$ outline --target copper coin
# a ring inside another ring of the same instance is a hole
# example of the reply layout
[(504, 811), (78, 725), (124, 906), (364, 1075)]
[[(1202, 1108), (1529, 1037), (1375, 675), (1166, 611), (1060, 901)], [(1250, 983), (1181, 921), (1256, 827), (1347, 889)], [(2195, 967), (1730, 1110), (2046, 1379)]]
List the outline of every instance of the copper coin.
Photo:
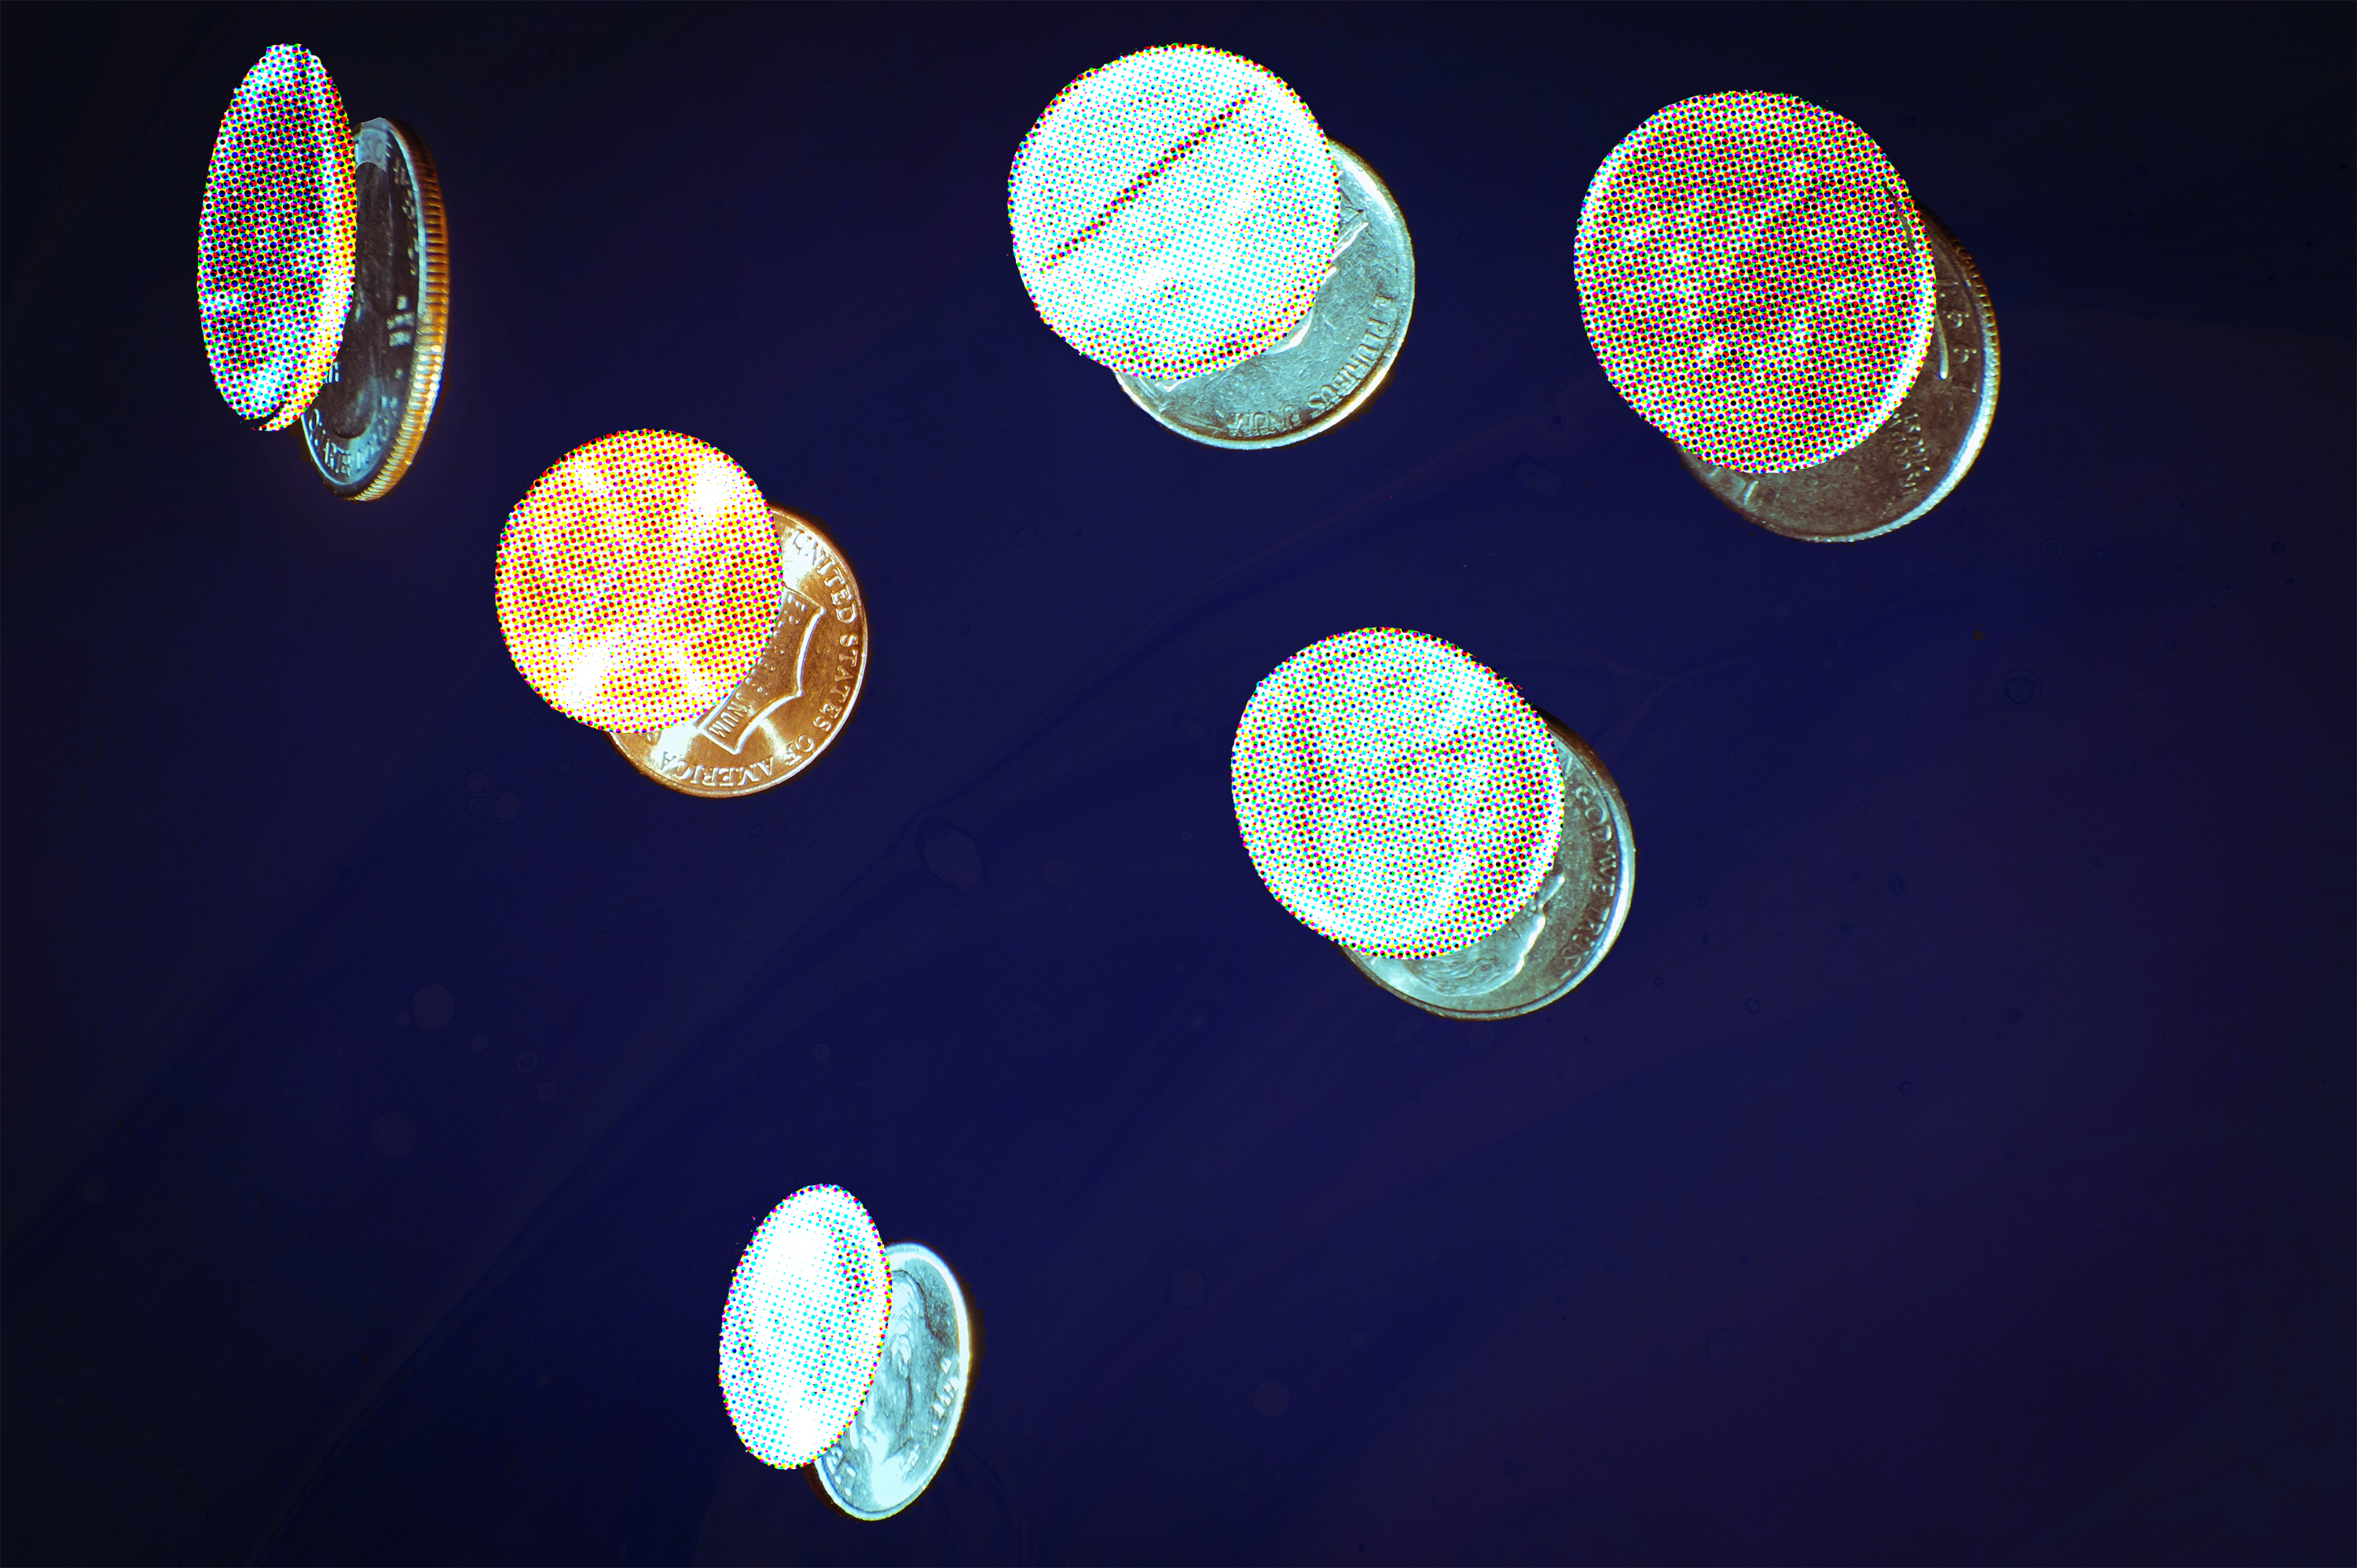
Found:
[(707, 799), (756, 794), (796, 776), (823, 754), (848, 721), (861, 693), (870, 651), (866, 611), (856, 578), (834, 543), (810, 521), (773, 507), (783, 564), (783, 605), (773, 634), (750, 672), (719, 703), (701, 716), (654, 730), (615, 733), (614, 744), (643, 774), (676, 790)]

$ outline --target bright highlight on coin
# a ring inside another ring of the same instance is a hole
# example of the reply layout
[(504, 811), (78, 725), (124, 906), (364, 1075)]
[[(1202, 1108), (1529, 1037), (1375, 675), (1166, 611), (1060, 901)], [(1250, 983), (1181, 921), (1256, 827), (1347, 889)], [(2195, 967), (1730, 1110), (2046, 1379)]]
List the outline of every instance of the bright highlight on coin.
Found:
[(1396, 959), (1424, 959), (1467, 947), (1494, 934), (1535, 894), (1555, 854), (1566, 811), (1561, 770), (1549, 730), (1512, 685), (1449, 643), (1421, 633), (1373, 628), (1329, 639), (1295, 654), (1259, 684), (1240, 722), (1232, 754), (1233, 801), (1247, 854), (1278, 901), (1318, 933), (1363, 952)]
[(1587, 333), (1609, 380), (1636, 411), (1694, 457), (1751, 474), (1777, 474), (1818, 465), (1864, 442), (1908, 395), (1932, 340), (1935, 272), (1930, 242), (1905, 185), (1867, 133), (1840, 116), (1790, 96), (1733, 91), (1687, 100), (1655, 113), (1608, 156), (1586, 196), (1577, 232), (1574, 270)]
[(809, 1463), (843, 1435), (868, 1393), (880, 1358), (890, 1305), (889, 1279), (883, 1244), (865, 1208), (843, 1187), (827, 1185), (802, 1188), (778, 1206), (762, 1223), (740, 1259), (723, 1313), (719, 1347), (719, 1381), (731, 1422), (748, 1451), (767, 1464), (788, 1470)]
[(209, 167), (200, 219), (198, 288), (206, 349), (217, 386), (233, 412), (274, 430), (291, 424), (317, 392), (336, 356), (353, 280), (357, 209), (353, 137), (340, 100), (320, 60), (296, 44), (270, 48), (242, 80), (221, 122)]
[(496, 593), (500, 626), (516, 666), (534, 690), (561, 713), (608, 731), (651, 730), (702, 714), (737, 686), (760, 659), (779, 617), (782, 587), (780, 537), (757, 486), (733, 460), (703, 442), (673, 432), (630, 431), (604, 437), (576, 450), (544, 474), (511, 514), (498, 553)]
[(1332, 257), (1340, 187), (1323, 134), (1292, 89), (1262, 67), (1225, 52), (1193, 45), (1142, 49), (1083, 74), (1054, 98), (1017, 150), (1008, 188), (1016, 264), (1043, 321), (1078, 351), (1118, 372), (1159, 377), (1198, 375), (1275, 347), (1307, 318)]

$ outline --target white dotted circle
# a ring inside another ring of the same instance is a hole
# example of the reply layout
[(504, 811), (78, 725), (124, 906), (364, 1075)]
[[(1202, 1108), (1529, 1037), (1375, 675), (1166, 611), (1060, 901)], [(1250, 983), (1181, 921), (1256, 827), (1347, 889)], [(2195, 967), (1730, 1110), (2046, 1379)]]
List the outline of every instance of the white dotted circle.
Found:
[(337, 353), (354, 275), (358, 203), (353, 139), (339, 96), (319, 59), (298, 45), (272, 47), (243, 78), (221, 122), (210, 163), (200, 217), (198, 288), (204, 340), (217, 387), (234, 412), (274, 430), (291, 424), (317, 393)]
[(889, 1306), (888, 1269), (880, 1238), (862, 1205), (840, 1187), (823, 1185), (801, 1188), (766, 1218), (739, 1261), (724, 1309), (719, 1347), (719, 1381), (731, 1422), (749, 1453), (772, 1466), (791, 1469), (810, 1463), (845, 1432), (866, 1397), (880, 1359)]
[(1043, 322), (1084, 356), (1120, 372), (1157, 377), (1189, 376), (1239, 361), (1275, 345), (1308, 315), (1331, 258), (1340, 186), (1323, 133), (1292, 89), (1264, 68), (1220, 49), (1169, 45), (1135, 52), (1086, 73), (1058, 93), (1018, 147), (1009, 181), (1009, 211), (1017, 266)]
[(1451, 644), (1422, 633), (1373, 628), (1325, 639), (1289, 658), (1258, 686), (1239, 724), (1232, 754), (1232, 790), (1243, 840), (1254, 866), (1282, 905), (1320, 934), (1371, 954), (1417, 960), (1471, 945), (1494, 933), (1536, 890), (1557, 850), (1566, 809), (1560, 763), (1547, 726), (1509, 683)]

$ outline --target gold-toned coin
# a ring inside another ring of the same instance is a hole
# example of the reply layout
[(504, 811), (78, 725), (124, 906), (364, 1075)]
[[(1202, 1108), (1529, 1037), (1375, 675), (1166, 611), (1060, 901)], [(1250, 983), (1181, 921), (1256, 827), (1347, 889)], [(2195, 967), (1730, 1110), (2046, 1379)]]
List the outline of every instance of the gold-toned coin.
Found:
[(274, 431), (292, 424), (317, 394), (336, 358), (354, 274), (358, 204), (353, 137), (340, 98), (319, 59), (297, 45), (279, 45), (270, 48), (243, 79), (222, 119), (209, 166), (200, 217), (198, 288), (203, 335), (216, 385), (233, 411)]
[(734, 460), (704, 442), (669, 431), (629, 431), (601, 438), (575, 450), (545, 473), (510, 516), (497, 556), (496, 598), (502, 633), (520, 673), (553, 706), (576, 720), (610, 731), (662, 727), (708, 713), (737, 686), (762, 656), (779, 614), (780, 535), (758, 487)]
[(855, 574), (834, 543), (810, 521), (773, 505), (783, 566), (783, 605), (773, 636), (751, 671), (728, 695), (699, 718), (654, 730), (615, 733), (614, 744), (642, 773), (672, 789), (705, 799), (758, 794), (799, 774), (824, 753), (848, 721), (862, 690), (870, 650), (866, 608)]

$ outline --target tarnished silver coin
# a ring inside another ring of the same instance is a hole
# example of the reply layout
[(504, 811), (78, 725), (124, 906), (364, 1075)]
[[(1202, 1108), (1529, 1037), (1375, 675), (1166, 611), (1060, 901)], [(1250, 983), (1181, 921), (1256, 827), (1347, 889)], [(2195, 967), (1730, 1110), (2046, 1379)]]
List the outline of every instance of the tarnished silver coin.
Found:
[(1563, 723), (1542, 714), (1556, 741), (1567, 805), (1555, 859), (1535, 895), (1496, 933), (1471, 946), (1425, 960), (1396, 960), (1337, 944), (1369, 978), (1408, 1003), (1442, 1016), (1469, 1020), (1503, 1019), (1533, 1012), (1561, 999), (1595, 970), (1618, 937), (1632, 897), (1636, 852), (1627, 809), (1615, 782), (1596, 753)]
[(1329, 141), (1341, 191), (1334, 260), (1309, 317), (1280, 343), (1251, 359), (1203, 374), (1168, 381), (1113, 372), (1127, 396), (1166, 427), (1199, 442), (1224, 447), (1275, 447), (1308, 439), (1350, 419), (1381, 387), (1406, 335), (1415, 297), (1415, 267), (1410, 236), (1396, 203), (1380, 177), (1347, 146)]
[(853, 1518), (870, 1520), (891, 1517), (915, 1501), (938, 1472), (956, 1434), (967, 1393), (974, 1349), (972, 1325), (961, 1286), (946, 1264), (931, 1250), (911, 1241), (887, 1247), (891, 1296), (882, 1359), (867, 1396), (845, 1433), (815, 1461), (814, 1472), (827, 1497)]
[(361, 125), (355, 142), (358, 211), (354, 276), (339, 349), (324, 383), (300, 418), (304, 444), (328, 490), (346, 499), (370, 500), (387, 493), (405, 473), (426, 431), (439, 390), (447, 324), (448, 265), (444, 209), (434, 161), (414, 133), (393, 121), (377, 118)]
[(1958, 485), (1977, 456), (1992, 422), (1998, 389), (2000, 355), (1996, 318), (1984, 282), (1968, 252), (1932, 213), (1921, 215), (1934, 257), (1936, 317), (1932, 346), (1911, 388), (1898, 408), (1858, 446), (1819, 465), (1771, 475), (1749, 474), (1679, 453), (1685, 467), (1716, 496), (1744, 517), (1781, 535), (1825, 542), (1856, 542), (1889, 532), (1929, 512)]

